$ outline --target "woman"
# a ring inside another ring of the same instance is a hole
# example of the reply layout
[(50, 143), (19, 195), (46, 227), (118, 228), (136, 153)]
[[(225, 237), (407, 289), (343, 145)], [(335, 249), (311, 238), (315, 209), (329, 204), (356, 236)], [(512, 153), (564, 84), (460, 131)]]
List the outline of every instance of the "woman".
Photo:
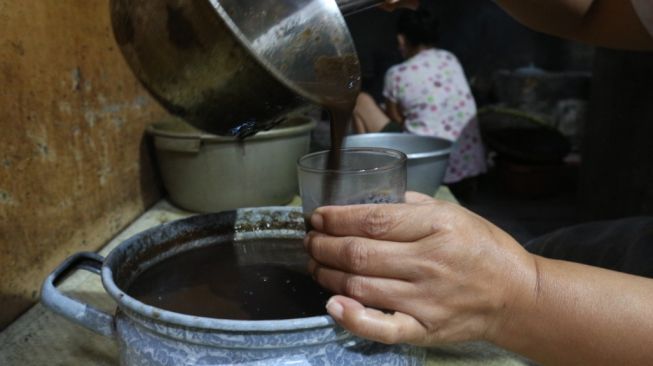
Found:
[(397, 38), (400, 51), (406, 61), (393, 67), (387, 72), (384, 85), (385, 111), (381, 109), (369, 95), (363, 93), (359, 96), (354, 113), (355, 128), (358, 133), (383, 132), (399, 132), (404, 131), (418, 135), (435, 136), (456, 142), (449, 163), (444, 182), (448, 184), (456, 183), (468, 178), (474, 177), (486, 171), (485, 155), (476, 118), (476, 105), (462, 67), (454, 55), (449, 52), (435, 47), (438, 40), (438, 20), (424, 9), (414, 12), (408, 11), (401, 14), (397, 26)]

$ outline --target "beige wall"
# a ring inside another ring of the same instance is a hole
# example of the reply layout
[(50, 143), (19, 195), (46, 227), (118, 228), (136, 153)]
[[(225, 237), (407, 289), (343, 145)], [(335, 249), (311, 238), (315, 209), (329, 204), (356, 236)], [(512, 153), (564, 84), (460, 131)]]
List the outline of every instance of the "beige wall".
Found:
[(38, 289), (44, 277), (67, 256), (77, 251), (98, 249), (161, 196), (143, 140), (143, 127), (164, 114), (133, 77), (116, 46), (111, 31), (107, 0), (0, 0), (0, 310), (0, 330), (38, 299)]

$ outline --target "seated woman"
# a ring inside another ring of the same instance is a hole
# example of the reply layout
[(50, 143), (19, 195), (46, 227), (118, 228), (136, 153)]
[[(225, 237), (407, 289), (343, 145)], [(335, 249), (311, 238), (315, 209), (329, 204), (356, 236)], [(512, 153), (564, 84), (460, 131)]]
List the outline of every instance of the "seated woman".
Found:
[(478, 176), (486, 171), (485, 154), (476, 117), (476, 105), (462, 67), (456, 57), (449, 52), (435, 47), (438, 40), (438, 20), (424, 9), (414, 12), (405, 12), (400, 15), (397, 26), (399, 49), (406, 61), (393, 67), (387, 72), (384, 85), (385, 111), (378, 106), (371, 96), (361, 92), (354, 113), (354, 125), (357, 133), (386, 132), (406, 132), (443, 138), (456, 142), (453, 149), (444, 181), (448, 184), (460, 182), (467, 178)]

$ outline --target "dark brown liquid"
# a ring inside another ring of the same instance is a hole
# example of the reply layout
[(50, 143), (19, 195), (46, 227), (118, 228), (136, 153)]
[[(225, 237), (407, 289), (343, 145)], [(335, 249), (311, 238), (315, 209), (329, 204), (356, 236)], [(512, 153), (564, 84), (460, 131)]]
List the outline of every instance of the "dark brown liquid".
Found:
[[(223, 243), (185, 252), (157, 263), (135, 279), (127, 291), (130, 295), (142, 302), (166, 310), (190, 315), (215, 318), (243, 320), (271, 320), (299, 318), (326, 314), (325, 305), (331, 294), (319, 286), (305, 271), (305, 261), (301, 240), (279, 239), (267, 239), (236, 243)], [(288, 248), (295, 248), (291, 253)]]
[[(303, 250), (302, 241), (277, 239), (276, 243), (256, 241), (234, 244), (223, 243), (181, 253), (154, 265), (139, 276), (129, 287), (128, 293), (139, 301), (166, 310), (189, 315), (215, 318), (245, 320), (264, 320), (287, 319), (324, 315), (326, 302), (331, 294), (316, 284), (305, 271), (306, 258), (289, 261), (270, 260), (256, 250), (261, 247), (269, 249), (294, 247)], [(340, 152), (360, 87), (358, 58), (352, 55), (339, 57), (321, 57), (314, 61), (318, 84), (304, 85), (308, 89), (317, 86), (325, 97), (321, 104), (331, 113), (331, 149), (326, 169), (338, 170), (340, 166)], [(337, 176), (328, 174), (324, 182), (324, 202), (328, 203), (336, 188)], [(243, 252), (236, 249), (244, 247), (249, 249)]]
[[(340, 57), (321, 57), (316, 60), (314, 65), (317, 78), (322, 94), (326, 96), (322, 103), (323, 107), (329, 111), (331, 121), (330, 126), (331, 147), (326, 168), (335, 171), (339, 169), (341, 164), (341, 152), (342, 144), (347, 132), (356, 100), (360, 90), (360, 65), (357, 57), (352, 55), (345, 55)], [(331, 198), (337, 189), (336, 185), (338, 180), (336, 175), (327, 174), (324, 183), (324, 193), (323, 202), (327, 204), (332, 201)]]
[[(330, 132), (331, 146), (329, 152), (326, 169), (336, 171), (341, 167), (341, 151), (343, 142), (347, 132), (349, 123), (353, 109), (353, 105), (342, 103), (340, 104), (334, 104), (327, 106), (330, 116)], [(326, 205), (330, 204), (334, 201), (333, 197), (338, 190), (338, 186), (339, 180), (336, 174), (324, 174), (324, 180), (321, 182), (323, 186), (321, 202)], [(305, 228), (307, 232), (314, 230), (310, 220), (311, 213), (304, 213)]]
[(349, 123), (360, 88), (360, 67), (358, 58), (352, 55), (346, 55), (339, 57), (321, 57), (316, 60), (314, 65), (317, 80), (320, 81), (319, 86), (321, 92), (325, 97), (321, 104), (329, 111), (331, 122), (331, 154), (330, 154), (327, 168), (331, 170), (337, 170), (340, 166), (340, 150), (342, 146), (342, 142), (347, 132)]
[[(335, 104), (327, 106), (330, 114), (330, 134), (331, 144), (327, 164), (327, 169), (334, 171), (339, 171), (342, 159), (341, 154), (342, 145), (348, 129), (349, 123), (354, 106), (347, 104)], [(338, 190), (338, 186), (339, 180), (336, 174), (325, 174), (322, 193), (323, 195), (322, 202), (327, 205), (334, 201), (333, 197)]]

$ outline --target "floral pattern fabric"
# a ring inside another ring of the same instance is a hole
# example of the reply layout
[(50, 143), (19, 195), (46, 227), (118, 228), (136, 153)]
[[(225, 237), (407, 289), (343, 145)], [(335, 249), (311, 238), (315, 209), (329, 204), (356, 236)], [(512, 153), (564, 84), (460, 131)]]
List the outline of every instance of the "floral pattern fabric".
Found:
[(405, 131), (419, 135), (435, 136), (455, 141), (444, 183), (454, 183), (466, 178), (476, 176), (486, 171), (485, 154), (476, 117), (477, 109), (462, 67), (456, 57), (448, 51), (437, 49), (427, 49), (401, 64), (394, 66), (387, 72), (384, 87), (384, 95), (386, 99), (399, 105), (405, 119), (404, 124)]

